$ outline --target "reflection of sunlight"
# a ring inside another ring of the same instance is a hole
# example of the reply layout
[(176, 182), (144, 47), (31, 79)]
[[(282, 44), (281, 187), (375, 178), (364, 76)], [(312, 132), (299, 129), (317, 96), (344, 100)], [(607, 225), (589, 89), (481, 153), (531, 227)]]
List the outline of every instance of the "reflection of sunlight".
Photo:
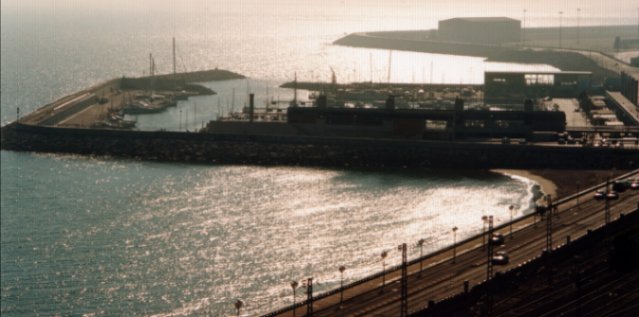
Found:
[[(409, 244), (409, 258), (413, 259), (420, 253), (414, 244), (421, 238), (427, 239), (423, 253), (431, 252), (451, 243), (451, 226), (459, 226), (458, 240), (481, 230), (481, 215), (493, 212), (499, 222), (507, 217), (507, 205), (515, 203), (525, 205), (529, 198), (527, 189), (532, 183), (507, 177), (472, 178), (461, 174), (451, 174), (429, 171), (417, 174), (358, 172), (287, 167), (225, 166), (184, 166), (165, 171), (162, 164), (148, 164), (154, 168), (140, 168), (140, 175), (134, 178), (125, 173), (110, 181), (122, 185), (120, 193), (132, 201), (122, 202), (126, 207), (107, 211), (113, 217), (106, 226), (80, 230), (58, 245), (77, 251), (76, 241), (106, 237), (116, 242), (114, 256), (126, 259), (118, 282), (131, 284), (131, 294), (147, 294), (130, 280), (144, 280), (163, 293), (157, 297), (172, 301), (181, 298), (180, 292), (188, 289), (193, 299), (182, 304), (173, 313), (178, 315), (185, 311), (198, 311), (205, 305), (224, 307), (224, 299), (240, 295), (250, 299), (246, 306), (262, 311), (291, 302), (279, 296), (287, 291), (291, 280), (314, 276), (319, 293), (335, 287), (340, 279), (336, 265), (345, 265), (347, 283), (381, 270), (380, 251), (389, 250), (387, 265), (396, 265), (401, 260), (396, 245), (403, 243)], [(94, 171), (96, 179), (111, 175), (116, 162), (99, 167), (103, 172)], [(139, 168), (133, 163), (125, 165), (127, 169)], [(83, 167), (86, 163), (80, 159), (74, 163)], [(161, 282), (172, 286), (162, 287)]]

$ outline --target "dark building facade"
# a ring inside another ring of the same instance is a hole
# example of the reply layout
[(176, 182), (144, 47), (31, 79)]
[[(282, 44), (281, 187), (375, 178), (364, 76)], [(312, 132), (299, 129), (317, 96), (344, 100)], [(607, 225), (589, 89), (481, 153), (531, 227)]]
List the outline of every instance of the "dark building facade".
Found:
[(571, 98), (575, 98), (582, 92), (590, 87), (591, 72), (565, 72), (559, 71), (557, 72), (485, 72), (484, 85), (485, 99), (485, 103), (490, 104), (522, 104), (525, 99), (534, 99), (546, 97)]
[(622, 71), (621, 75), (620, 92), (630, 101), (636, 106), (639, 106), (638, 100), (639, 98), (639, 83), (638, 76), (633, 76)]
[(455, 18), (439, 21), (438, 34), (439, 40), (447, 41), (494, 45), (497, 45), (510, 42), (518, 42), (521, 38), (521, 21), (504, 17), (469, 17), (467, 18)]
[(319, 108), (289, 107), (288, 112), (288, 123), (294, 126), (309, 135), (326, 136), (426, 139), (443, 139), (448, 140), (460, 138), (497, 138), (507, 137), (518, 138), (530, 138), (535, 132), (550, 132), (555, 133), (565, 131), (566, 119), (564, 112), (552, 111), (498, 111), (476, 110), (437, 110), (338, 108), (329, 107), (325, 108)]

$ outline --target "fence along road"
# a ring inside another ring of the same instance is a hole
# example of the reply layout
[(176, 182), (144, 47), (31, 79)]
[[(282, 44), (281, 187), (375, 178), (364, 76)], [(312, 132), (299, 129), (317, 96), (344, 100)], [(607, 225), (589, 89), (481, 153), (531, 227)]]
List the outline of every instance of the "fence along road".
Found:
[[(481, 234), (456, 243), (456, 262), (452, 261), (453, 245), (408, 262), (408, 314), (426, 308), (430, 301), (437, 302), (464, 291), (464, 281), (468, 281), (469, 287), (485, 282), (487, 275), (487, 252), (482, 242)], [(387, 269), (385, 276), (386, 284), (382, 291), (382, 271), (344, 286), (343, 301), (340, 306), (340, 288), (313, 297), (313, 316), (400, 316), (401, 302), (401, 265)], [(620, 194), (618, 200), (595, 200), (593, 194), (596, 190), (605, 189), (606, 184), (602, 183), (556, 201), (552, 204), (554, 211), (551, 218), (552, 228), (552, 248), (558, 248), (569, 240), (574, 240), (605, 224), (605, 211), (607, 203), (610, 211), (610, 219), (616, 219), (619, 215), (636, 209), (639, 203), (639, 191), (630, 189)], [(547, 217), (542, 221), (536, 214), (528, 214), (513, 221), (513, 236), (509, 236), (510, 223), (505, 223), (494, 228), (494, 232), (502, 233), (506, 239), (504, 245), (495, 247), (494, 251), (506, 251), (511, 259), (508, 265), (494, 266), (494, 273), (507, 271), (539, 256), (546, 247)], [(296, 303), (295, 316), (303, 316), (307, 314), (308, 300)], [(293, 316), (293, 306), (289, 306), (264, 316)], [(639, 169), (620, 176), (616, 180), (639, 177)], [(399, 252), (391, 252), (390, 256), (400, 256)], [(418, 272), (422, 261), (423, 271)]]

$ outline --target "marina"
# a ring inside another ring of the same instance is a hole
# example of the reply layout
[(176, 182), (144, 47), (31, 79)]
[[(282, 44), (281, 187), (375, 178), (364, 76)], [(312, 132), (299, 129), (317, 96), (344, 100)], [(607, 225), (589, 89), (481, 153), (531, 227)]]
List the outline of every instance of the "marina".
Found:
[[(451, 315), (460, 307), (484, 310), (486, 289), (497, 285), (508, 294), (519, 295), (518, 312), (534, 315), (552, 306), (560, 314), (572, 314), (577, 301), (558, 299), (574, 295), (569, 257), (594, 245), (601, 252), (580, 263), (584, 276), (595, 271), (598, 280), (629, 288), (635, 276), (608, 272), (603, 251), (623, 232), (623, 216), (636, 218), (637, 190), (619, 190), (622, 181), (634, 186), (638, 161), (638, 129), (624, 109), (633, 110), (635, 9), (625, 1), (615, 0), (603, 6), (583, 2), (580, 13), (553, 1), (513, 5), (505, 0), (449, 8), (451, 3), (345, 1), (331, 0), (301, 4), (283, 0), (176, 4), (146, 0), (139, 2), (37, 2), (2, 1), (2, 202), (0, 314), (10, 316), (139, 316), (162, 317), (217, 316)], [(378, 46), (339, 45), (340, 39), (362, 33), (389, 38), (431, 34), (441, 20), (490, 16), (520, 20), (524, 37), (489, 56), (459, 56), (463, 51), (428, 52)], [(599, 306), (582, 308), (605, 314), (633, 308), (632, 303), (613, 287), (600, 295), (587, 286), (583, 298)], [(545, 283), (544, 256), (550, 226), (558, 287), (539, 296), (529, 272)], [(492, 228), (503, 238), (489, 259), (482, 246), (492, 216)], [(512, 301), (495, 294), (495, 315), (512, 313)], [(539, 215), (551, 195), (557, 208), (553, 218)], [(616, 307), (601, 306), (611, 290), (616, 296)], [(537, 305), (525, 298), (543, 298), (548, 305)], [(485, 276), (488, 262), (493, 263), (493, 278)], [(559, 27), (558, 12), (563, 11), (563, 28)], [(620, 36), (616, 53), (614, 36)]]

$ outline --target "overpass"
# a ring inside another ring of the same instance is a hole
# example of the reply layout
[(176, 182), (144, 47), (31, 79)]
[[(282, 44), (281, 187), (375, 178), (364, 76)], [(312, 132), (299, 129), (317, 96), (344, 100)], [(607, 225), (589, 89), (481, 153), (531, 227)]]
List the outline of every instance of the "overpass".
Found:
[(634, 125), (634, 130), (639, 130), (639, 111), (637, 107), (629, 100), (619, 92), (606, 91), (606, 95), (612, 102), (615, 106), (618, 111), (626, 124), (630, 124)]
[(566, 128), (566, 132), (583, 133), (616, 133), (635, 134), (635, 135), (639, 134), (639, 126), (592, 126), (582, 127), (574, 126), (570, 126)]

